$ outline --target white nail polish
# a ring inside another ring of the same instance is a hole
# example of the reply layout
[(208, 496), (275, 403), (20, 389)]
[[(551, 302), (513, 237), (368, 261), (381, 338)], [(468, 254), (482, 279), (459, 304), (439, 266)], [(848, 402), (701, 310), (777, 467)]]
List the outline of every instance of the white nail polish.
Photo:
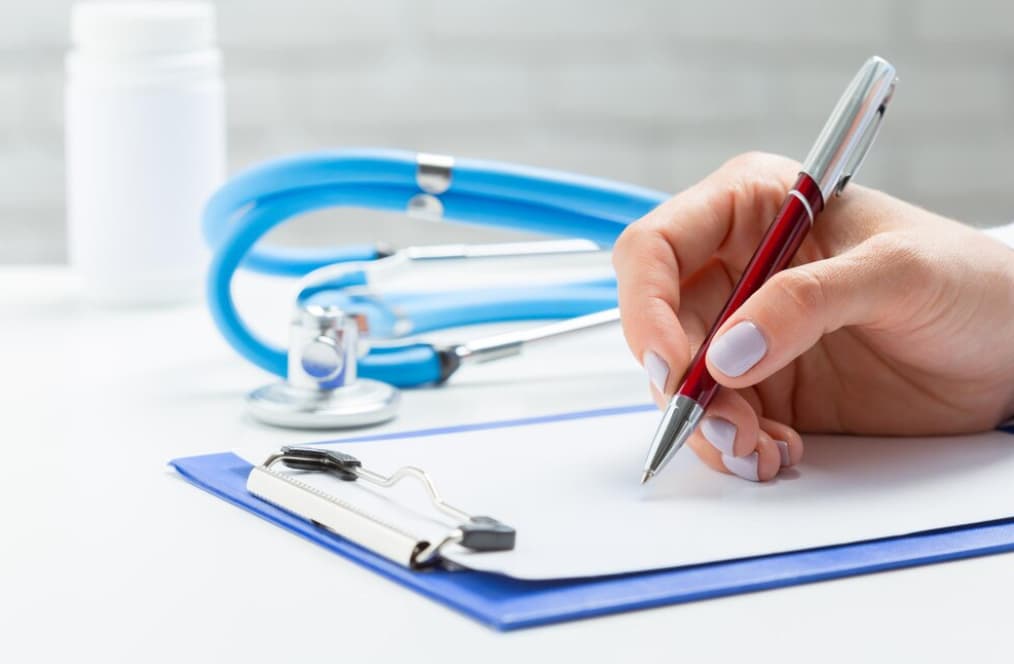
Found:
[(737, 377), (742, 375), (754, 366), (766, 354), (767, 344), (760, 330), (751, 321), (743, 321), (734, 326), (718, 338), (713, 341), (708, 351), (708, 358), (715, 367), (729, 377)]
[(755, 482), (759, 482), (759, 454), (754, 452), (744, 457), (735, 457), (727, 455), (723, 455), (722, 460), (726, 468), (732, 473), (743, 479)]
[(789, 452), (789, 446), (786, 441), (774, 440), (779, 450), (780, 456), (780, 465), (783, 467), (787, 467), (791, 465), (791, 460)]
[(644, 352), (642, 363), (646, 371), (651, 382), (660, 393), (665, 394), (665, 388), (669, 373), (669, 365), (659, 355), (650, 350)]
[(700, 431), (707, 441), (714, 447), (727, 456), (734, 456), (734, 444), (737, 428), (733, 423), (723, 418), (711, 416), (707, 416), (702, 421), (700, 425)]

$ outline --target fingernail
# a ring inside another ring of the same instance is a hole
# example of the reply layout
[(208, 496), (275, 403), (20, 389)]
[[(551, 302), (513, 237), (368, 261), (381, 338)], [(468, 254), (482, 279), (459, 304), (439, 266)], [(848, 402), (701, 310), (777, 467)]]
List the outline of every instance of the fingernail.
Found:
[(759, 472), (758, 470), (759, 458), (757, 451), (742, 457), (737, 457), (726, 455), (722, 457), (723, 463), (728, 470), (739, 477), (743, 479), (756, 482), (759, 481)]
[(665, 388), (669, 372), (669, 365), (659, 355), (650, 350), (644, 352), (642, 363), (646, 371), (651, 382), (660, 393), (665, 394)]
[(734, 444), (737, 428), (733, 423), (723, 418), (712, 416), (707, 416), (702, 421), (700, 426), (701, 433), (711, 445), (727, 456), (734, 456)]
[(758, 328), (751, 321), (744, 321), (735, 325), (712, 343), (708, 352), (708, 357), (713, 365), (724, 374), (730, 377), (738, 377), (745, 373), (751, 368), (765, 355), (767, 348), (766, 341)]
[(779, 450), (780, 456), (780, 463), (782, 467), (787, 467), (791, 465), (791, 460), (789, 452), (789, 446), (786, 441), (774, 440)]

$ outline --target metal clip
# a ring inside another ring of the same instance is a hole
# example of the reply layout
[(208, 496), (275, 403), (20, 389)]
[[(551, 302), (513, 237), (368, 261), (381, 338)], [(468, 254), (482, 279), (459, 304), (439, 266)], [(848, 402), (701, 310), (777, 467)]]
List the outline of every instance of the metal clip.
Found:
[(860, 137), (855, 149), (845, 164), (842, 175), (833, 193), (840, 195), (846, 186), (856, 175), (870, 151), (882, 127), (885, 111), (895, 90), (896, 82), (892, 81), (887, 93), (877, 110), (876, 114), (864, 134)]
[[(517, 531), (492, 517), (471, 515), (445, 501), (428, 475), (417, 467), (408, 466), (400, 468), (389, 477), (366, 469), (358, 459), (348, 454), (313, 446), (287, 446), (266, 459), (264, 463), (252, 469), (247, 485), (250, 492), (287, 510), (321, 525), (365, 547), (412, 568), (421, 568), (438, 563), (443, 547), (453, 544), (478, 552), (504, 551), (514, 549)], [(344, 481), (362, 480), (383, 488), (391, 488), (405, 478), (414, 478), (424, 486), (433, 507), (458, 522), (458, 526), (438, 541), (431, 542), (414, 537), (398, 526), (378, 518), (346, 502), (323, 492), (293, 476), (272, 471), (272, 466), (279, 462), (294, 470), (329, 473)]]
[(453, 175), (454, 157), (447, 155), (443, 155), (424, 153), (418, 153), (417, 159), (416, 183), (423, 192), (436, 195), (446, 192), (450, 187)]
[(825, 204), (835, 193), (840, 193), (856, 174), (879, 131), (886, 108), (892, 97), (896, 86), (896, 69), (884, 59), (874, 56), (866, 62), (856, 75), (836, 105), (817, 140), (803, 164), (802, 171), (811, 177), (817, 184)]
[(406, 211), (409, 216), (416, 218), (433, 221), (438, 221), (443, 218), (444, 210), (443, 202), (437, 197), (449, 190), (453, 177), (454, 157), (447, 155), (417, 153), (416, 183), (422, 193), (412, 197), (409, 201)]

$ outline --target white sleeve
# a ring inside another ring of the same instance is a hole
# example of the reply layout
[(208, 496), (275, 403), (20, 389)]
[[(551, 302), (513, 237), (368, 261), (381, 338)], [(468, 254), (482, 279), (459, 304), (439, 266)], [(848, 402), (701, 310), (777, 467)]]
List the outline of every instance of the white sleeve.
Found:
[[(988, 235), (1004, 243), (1008, 246), (1014, 249), (1014, 221), (1008, 225), (985, 229), (984, 232)], [(1014, 417), (1008, 420), (1001, 426), (1014, 426)]]
[(1014, 222), (1005, 226), (996, 227), (983, 230), (986, 234), (1006, 244), (1012, 248), (1014, 248)]

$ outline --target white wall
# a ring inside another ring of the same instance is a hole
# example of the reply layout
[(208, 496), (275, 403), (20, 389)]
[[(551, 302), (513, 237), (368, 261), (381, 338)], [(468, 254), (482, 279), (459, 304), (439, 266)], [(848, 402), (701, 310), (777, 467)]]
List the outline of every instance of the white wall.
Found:
[[(969, 222), (979, 224), (1014, 219), (1014, 5), (997, 1), (855, 1), (677, 2), (669, 0), (217, 0), (229, 91), (231, 168), (274, 155), (325, 146), (382, 145), (527, 162), (622, 179), (672, 191), (685, 187), (737, 152), (760, 148), (802, 158), (843, 86), (868, 54), (879, 53), (897, 64), (901, 80), (887, 124), (859, 180)], [(0, 1), (0, 261), (63, 261), (62, 78), (69, 0)], [(334, 234), (334, 223), (304, 223), (288, 233), (289, 241)], [(383, 238), (390, 224), (366, 231)]]

